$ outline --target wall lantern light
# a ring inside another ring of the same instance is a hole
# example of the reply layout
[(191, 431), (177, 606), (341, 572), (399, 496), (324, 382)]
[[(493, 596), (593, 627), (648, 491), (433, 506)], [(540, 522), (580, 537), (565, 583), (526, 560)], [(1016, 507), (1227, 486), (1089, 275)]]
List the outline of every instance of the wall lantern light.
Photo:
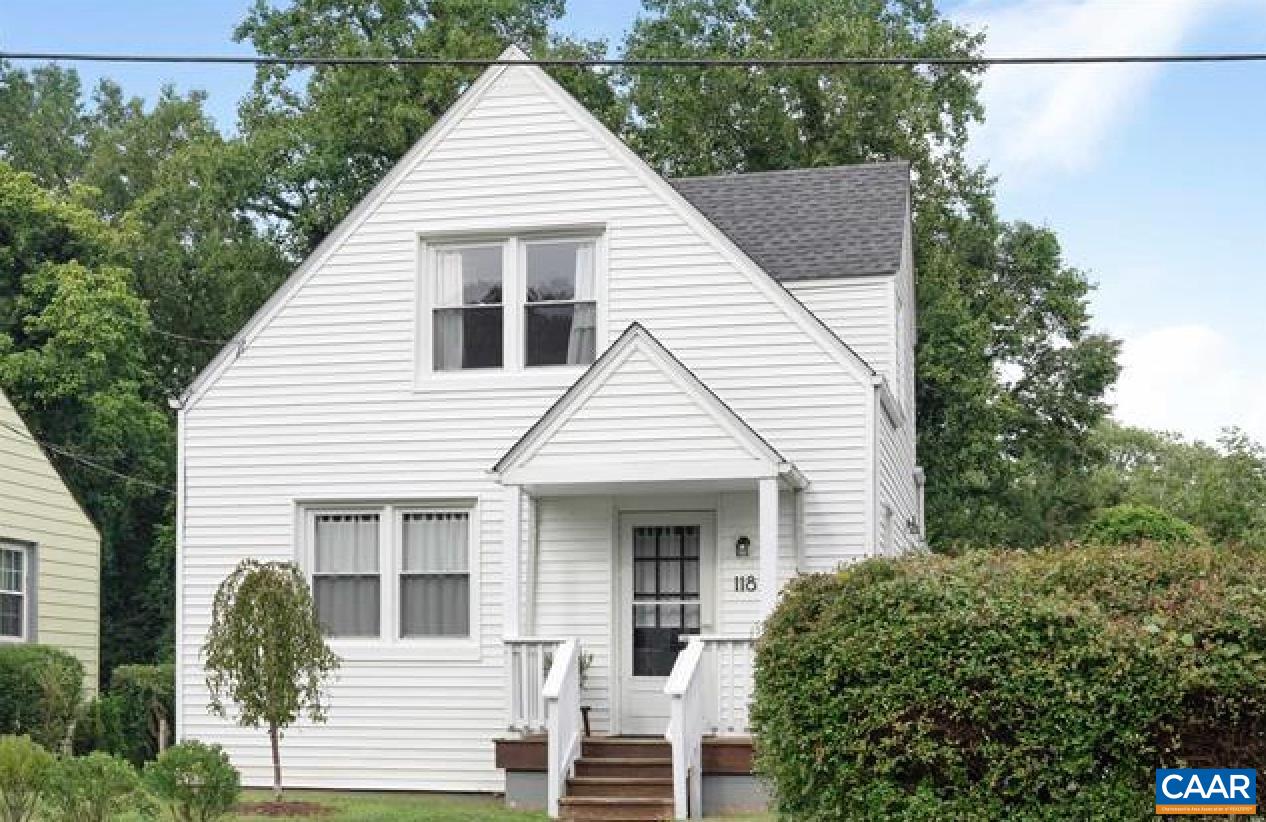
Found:
[(745, 558), (750, 556), (751, 540), (746, 536), (741, 536), (736, 540), (735, 547), (735, 555), (739, 558)]

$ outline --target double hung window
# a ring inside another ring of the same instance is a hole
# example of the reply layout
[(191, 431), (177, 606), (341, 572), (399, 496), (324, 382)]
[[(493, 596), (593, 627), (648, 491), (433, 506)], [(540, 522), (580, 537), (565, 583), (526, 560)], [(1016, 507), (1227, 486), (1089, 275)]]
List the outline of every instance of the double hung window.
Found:
[(306, 553), (318, 620), (331, 638), (374, 639), (385, 641), (470, 637), (477, 590), (471, 572), (475, 542), (472, 532), (472, 508), (384, 505), (348, 509), (312, 508), (305, 511), (309, 546)]
[(423, 270), (424, 322), (430, 324), (420, 335), (430, 349), (421, 353), (433, 374), (480, 370), (517, 371), (548, 366), (586, 366), (595, 360), (598, 345), (599, 305), (598, 241), (594, 237), (533, 236), (474, 242), (430, 245)]

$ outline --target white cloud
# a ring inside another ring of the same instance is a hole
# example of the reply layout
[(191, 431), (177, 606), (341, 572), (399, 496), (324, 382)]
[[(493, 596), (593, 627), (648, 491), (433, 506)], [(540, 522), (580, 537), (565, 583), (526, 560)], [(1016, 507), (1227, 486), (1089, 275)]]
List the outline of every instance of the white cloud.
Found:
[[(986, 121), (975, 136), (974, 153), (1007, 180), (1048, 171), (1080, 170), (1091, 166), (1106, 140), (1143, 102), (1160, 67), (1150, 64), (1118, 64), (1106, 66), (1017, 66), (992, 68), (982, 81), (982, 99), (986, 108)], [(1188, 34), (1211, 17), (1243, 0), (1009, 0), (1005, 1), (973, 0), (951, 12), (951, 18), (986, 32), (985, 53), (995, 56), (1024, 56), (1167, 53), (1180, 50)]]
[(1206, 325), (1190, 324), (1158, 328), (1125, 337), (1121, 360), (1123, 371), (1114, 393), (1117, 419), (1128, 424), (1176, 432), (1212, 442), (1224, 426), (1238, 425), (1259, 441), (1266, 441), (1266, 385), (1261, 364), (1256, 367), (1228, 336)]

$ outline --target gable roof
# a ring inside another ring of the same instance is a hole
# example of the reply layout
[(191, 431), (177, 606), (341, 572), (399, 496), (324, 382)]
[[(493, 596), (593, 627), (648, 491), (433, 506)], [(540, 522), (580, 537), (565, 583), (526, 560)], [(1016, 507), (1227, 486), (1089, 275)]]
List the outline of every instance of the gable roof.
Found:
[(291, 297), (396, 188), (411, 168), (424, 159), (480, 100), (508, 69), (527, 71), (534, 80), (618, 159), (719, 250), (795, 323), (819, 344), (823, 350), (861, 382), (868, 384), (878, 373), (855, 350), (748, 255), (746, 251), (705, 216), (668, 181), (650, 167), (543, 70), (531, 63), (526, 53), (511, 44), (412, 147), (363, 199), (345, 216), (191, 382), (173, 405), (177, 410), (190, 408), (279, 312)]
[(891, 274), (900, 267), (909, 202), (910, 168), (906, 160), (855, 165), (671, 179), (667, 181), (770, 275), (780, 281)]
[[(547, 450), (557, 435), (624, 370), (632, 367), (657, 371), (663, 385), (668, 387), (701, 419), (709, 421), (714, 430), (714, 440), (734, 454), (733, 464), (743, 463), (750, 476), (788, 474), (796, 484), (802, 481), (792, 465), (771, 445), (726, 404), (642, 325), (634, 321), (620, 336), (552, 406), (508, 449), (491, 470), (505, 481), (522, 479), (514, 474)], [(662, 451), (662, 430), (651, 431), (648, 442)], [(593, 454), (594, 461), (608, 466), (614, 461), (610, 455)], [(646, 386), (645, 374), (638, 374), (639, 385)], [(714, 467), (720, 460), (704, 460)]]

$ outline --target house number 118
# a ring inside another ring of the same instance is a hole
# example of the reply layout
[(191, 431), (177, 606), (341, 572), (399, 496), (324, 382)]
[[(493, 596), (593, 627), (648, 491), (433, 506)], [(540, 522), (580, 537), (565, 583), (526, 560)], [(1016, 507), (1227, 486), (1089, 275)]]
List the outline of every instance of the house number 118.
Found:
[(757, 577), (754, 575), (734, 575), (734, 591), (739, 592), (755, 592), (757, 589)]

